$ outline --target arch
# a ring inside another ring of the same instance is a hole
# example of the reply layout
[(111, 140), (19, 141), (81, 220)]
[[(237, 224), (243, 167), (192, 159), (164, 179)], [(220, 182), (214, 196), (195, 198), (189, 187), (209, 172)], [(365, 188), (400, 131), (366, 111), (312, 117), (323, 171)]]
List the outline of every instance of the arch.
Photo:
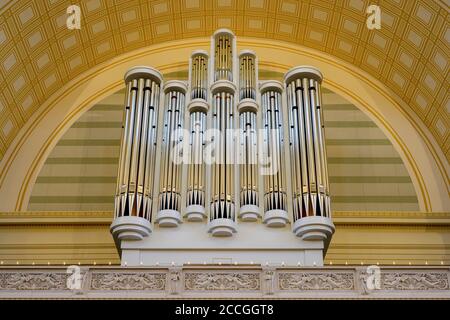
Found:
[[(441, 150), (422, 123), (412, 112), (405, 112), (409, 108), (401, 101), (397, 100), (391, 90), (362, 70), (337, 58), (306, 47), (278, 41), (239, 37), (238, 48), (253, 49), (258, 56), (262, 67), (283, 73), (293, 66), (301, 64), (315, 65), (324, 73), (324, 85), (339, 94), (364, 111), (380, 127), (396, 148), (408, 170), (416, 190), (421, 211), (444, 211), (449, 209), (448, 188), (448, 164)], [(45, 102), (21, 130), (7, 151), (0, 165), (0, 192), (3, 198), (0, 207), (1, 211), (25, 210), (36, 177), (53, 147), (65, 131), (84, 112), (101, 99), (123, 87), (123, 76), (127, 69), (136, 65), (150, 65), (165, 73), (187, 68), (187, 62), (192, 51), (196, 49), (208, 49), (209, 38), (197, 38), (188, 40), (168, 42), (140, 49), (118, 56), (83, 73), (62, 87)], [(284, 63), (273, 63), (273, 56)]]

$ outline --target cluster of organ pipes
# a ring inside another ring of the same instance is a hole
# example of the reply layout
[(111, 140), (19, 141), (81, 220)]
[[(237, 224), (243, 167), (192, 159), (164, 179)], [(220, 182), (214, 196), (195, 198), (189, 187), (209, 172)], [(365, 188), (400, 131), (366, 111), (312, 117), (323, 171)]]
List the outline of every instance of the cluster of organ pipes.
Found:
[(283, 142), (283, 128), (281, 110), (281, 93), (275, 88), (268, 88), (261, 94), (261, 99), (263, 110), (264, 142), (265, 152), (274, 164), (276, 169), (273, 174), (264, 176), (264, 187), (265, 192), (264, 197), (265, 211), (278, 210), (287, 211), (286, 202), (286, 193), (284, 161)]
[[(115, 217), (136, 216), (152, 221), (152, 208), (159, 209), (156, 222), (163, 226), (164, 213), (170, 212), (169, 216), (179, 222), (165, 225), (175, 226), (182, 221), (183, 216), (189, 221), (198, 221), (208, 216), (209, 223), (227, 220), (231, 226), (239, 217), (246, 221), (255, 221), (263, 211), (263, 221), (269, 226), (284, 226), (287, 222), (313, 216), (330, 218), (330, 201), (320, 86), (322, 78), (318, 70), (308, 67), (294, 69), (287, 73), (284, 85), (276, 81), (258, 81), (258, 67), (256, 55), (247, 50), (236, 56), (235, 36), (230, 32), (221, 30), (212, 37), (211, 58), (206, 51), (196, 51), (191, 55), (189, 67), (189, 81), (168, 81), (161, 95), (162, 78), (156, 70), (143, 67), (134, 68), (124, 76), (127, 87), (115, 204)], [(184, 139), (176, 129), (188, 129), (188, 153), (189, 164), (174, 163), (172, 157), (175, 145)], [(266, 175), (261, 173), (261, 155), (267, 156), (275, 169)], [(207, 143), (215, 143), (213, 155), (216, 161), (207, 165), (205, 151)], [(246, 219), (240, 214), (250, 209), (256, 215), (251, 219)], [(206, 132), (215, 128), (221, 135), (208, 138)], [(240, 129), (238, 140), (228, 132), (233, 129)], [(291, 157), (285, 157), (284, 134), (290, 139), (285, 153)], [(188, 218), (191, 213), (197, 214), (195, 219)], [(230, 235), (222, 230), (219, 235)], [(276, 223), (269, 223), (275, 217)]]
[(168, 87), (165, 94), (165, 107), (164, 114), (163, 131), (161, 147), (161, 165), (159, 205), (159, 210), (171, 210), (180, 211), (181, 197), (180, 193), (181, 189), (181, 171), (182, 165), (172, 159), (175, 146), (181, 139), (180, 133), (183, 128), (183, 123), (185, 103), (185, 93), (181, 90)]
[(245, 111), (240, 114), (240, 127), (242, 131), (239, 155), (240, 153), (242, 161), (240, 164), (240, 182), (241, 187), (240, 198), (240, 203), (241, 207), (248, 205), (258, 206), (258, 175), (257, 168), (258, 170), (257, 161), (257, 140), (256, 123), (257, 125), (256, 113), (251, 111)]
[(122, 134), (115, 203), (115, 217), (128, 216), (137, 216), (151, 221), (152, 217), (155, 165), (158, 114), (161, 79), (152, 75), (136, 72), (125, 74), (125, 80), (127, 84)]
[(239, 154), (241, 158), (239, 174), (240, 188), (240, 196), (241, 218), (248, 221), (255, 220), (259, 215), (258, 173), (257, 144), (257, 112), (256, 89), (256, 81), (257, 77), (256, 70), (256, 57), (252, 52), (246, 51), (239, 55), (239, 97), (240, 101), (239, 106), (239, 127), (241, 131), (239, 137), (240, 137), (239, 146), (240, 147)]
[(216, 35), (215, 39), (214, 66), (214, 80), (224, 80), (233, 81), (233, 76), (232, 72), (233, 64), (233, 36), (228, 33), (220, 33)]
[(208, 70), (207, 63), (208, 65), (208, 58), (207, 54), (201, 53), (196, 53), (192, 55), (191, 79), (191, 99), (200, 99), (207, 100), (207, 89), (208, 83), (207, 85), (208, 78), (207, 74)]
[(190, 114), (190, 137), (191, 157), (188, 169), (188, 181), (187, 202), (187, 206), (198, 206), (205, 207), (205, 192), (204, 188), (205, 184), (205, 166), (203, 158), (204, 138), (204, 132), (206, 125), (206, 113), (199, 111), (195, 111)]
[(210, 220), (221, 219), (226, 219), (235, 220), (234, 187), (234, 172), (235, 162), (233, 157), (234, 153), (229, 151), (234, 149), (234, 137), (228, 133), (234, 128), (234, 94), (222, 91), (214, 94), (212, 112), (212, 128), (220, 131), (220, 136), (215, 137), (219, 141), (212, 141), (216, 144), (215, 156), (216, 160), (212, 165), (212, 178), (211, 182), (212, 186), (212, 198), (210, 212)]
[(256, 100), (256, 68), (255, 55), (247, 53), (240, 54), (239, 63), (239, 84), (240, 100), (248, 98), (251, 99)]
[(190, 160), (188, 166), (188, 170), (186, 204), (186, 216), (189, 221), (195, 221), (202, 220), (205, 215), (205, 204), (206, 192), (205, 194), (206, 176), (205, 163), (203, 154), (205, 143), (205, 132), (207, 124), (207, 117), (208, 109), (207, 105), (208, 97), (208, 69), (209, 58), (207, 53), (203, 51), (196, 51), (191, 55), (189, 75), (191, 92), (191, 101), (189, 107), (189, 127), (190, 135), (189, 139), (190, 153)]
[(292, 181), (291, 181), (293, 201), (293, 216), (294, 220), (300, 219), (309, 216), (317, 216), (330, 217), (330, 206), (329, 185), (326, 158), (322, 105), (320, 87), (320, 81), (310, 77), (297, 77), (292, 79), (287, 79), (286, 95), (289, 112), (290, 145)]

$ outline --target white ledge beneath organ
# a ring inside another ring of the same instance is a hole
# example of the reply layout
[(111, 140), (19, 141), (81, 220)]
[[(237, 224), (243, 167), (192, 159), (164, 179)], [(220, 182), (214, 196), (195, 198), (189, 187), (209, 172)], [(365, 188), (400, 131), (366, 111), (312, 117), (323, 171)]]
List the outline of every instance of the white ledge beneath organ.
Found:
[[(314, 67), (300, 66), (287, 71), (284, 83), (273, 80), (260, 82), (258, 78), (258, 60), (254, 51), (244, 50), (236, 55), (236, 38), (230, 30), (220, 29), (211, 37), (211, 51), (195, 50), (189, 60), (189, 78), (187, 82), (175, 80), (164, 82), (158, 71), (148, 67), (136, 67), (126, 73), (127, 96), (125, 104), (115, 208), (116, 215), (111, 230), (121, 255), (122, 264), (129, 266), (147, 266), (159, 264), (245, 263), (262, 264), (273, 263), (309, 266), (321, 266), (334, 230), (332, 223), (320, 86), (323, 75)], [(175, 154), (181, 156), (182, 162), (174, 161)], [(220, 135), (209, 135), (211, 128)], [(188, 137), (181, 135), (183, 129), (189, 133)], [(238, 134), (229, 135), (232, 130)]]
[(226, 232), (235, 227), (237, 231), (230, 236), (212, 236), (208, 231), (209, 225), (197, 222), (193, 223), (186, 222), (177, 228), (160, 228), (156, 225), (151, 235), (139, 241), (122, 241), (121, 249), (122, 253), (121, 257), (122, 265), (133, 266), (142, 266), (169, 265), (173, 263), (177, 265), (188, 264), (215, 264), (219, 263), (226, 264), (246, 264), (265, 265), (266, 263), (278, 265), (284, 264), (288, 265), (319, 266), (323, 265), (323, 253), (326, 243), (321, 240), (315, 240), (307, 241), (295, 236), (289, 226), (282, 228), (269, 228), (261, 223), (247, 222), (237, 223), (224, 230)]

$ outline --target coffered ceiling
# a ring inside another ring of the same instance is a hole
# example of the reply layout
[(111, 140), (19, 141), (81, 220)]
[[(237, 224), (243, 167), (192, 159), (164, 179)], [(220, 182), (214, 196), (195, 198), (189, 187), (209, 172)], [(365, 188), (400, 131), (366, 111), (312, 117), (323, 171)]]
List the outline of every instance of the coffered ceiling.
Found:
[[(210, 36), (217, 28), (226, 27), (234, 31), (237, 36), (257, 37), (287, 41), (319, 50), (337, 57), (364, 70), (391, 88), (393, 94), (398, 95), (427, 127), (448, 159), (450, 158), (450, 104), (449, 95), (450, 43), (449, 0), (385, 0), (373, 1), (363, 0), (315, 1), (273, 0), (163, 0), (155, 1), (133, 0), (80, 0), (82, 19), (80, 30), (69, 30), (66, 25), (67, 8), (74, 1), (56, 0), (14, 0), (0, 2), (0, 119), (0, 159), (19, 131), (43, 102), (70, 80), (97, 65), (125, 52), (157, 43), (188, 38)], [(368, 14), (364, 11), (372, 3), (378, 3), (382, 9), (381, 30), (370, 30), (365, 26)]]

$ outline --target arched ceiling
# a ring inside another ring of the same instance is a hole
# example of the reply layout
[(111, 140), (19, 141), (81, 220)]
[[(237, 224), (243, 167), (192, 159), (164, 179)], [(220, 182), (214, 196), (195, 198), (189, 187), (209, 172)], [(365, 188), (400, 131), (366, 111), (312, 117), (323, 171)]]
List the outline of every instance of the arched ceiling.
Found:
[[(162, 0), (156, 1), (134, 0), (81, 0), (82, 21), (81, 30), (69, 30), (66, 26), (67, 8), (73, 1), (43, 0), (36, 1), (14, 0), (0, 2), (0, 149), (0, 158), (4, 155), (17, 133), (47, 99), (67, 82), (93, 67), (123, 53), (153, 44), (179, 39), (210, 36), (217, 28), (225, 27), (233, 30), (237, 36), (258, 37), (287, 41), (313, 48), (337, 57), (362, 69), (384, 83), (408, 106), (407, 114), (413, 113), (429, 130), (447, 158), (450, 159), (450, 102), (449, 98), (450, 32), (448, 1), (432, 0), (387, 0), (371, 1), (365, 0), (315, 1), (273, 0)], [(382, 29), (369, 31), (366, 25), (366, 7), (373, 3), (378, 3), (382, 11)]]

